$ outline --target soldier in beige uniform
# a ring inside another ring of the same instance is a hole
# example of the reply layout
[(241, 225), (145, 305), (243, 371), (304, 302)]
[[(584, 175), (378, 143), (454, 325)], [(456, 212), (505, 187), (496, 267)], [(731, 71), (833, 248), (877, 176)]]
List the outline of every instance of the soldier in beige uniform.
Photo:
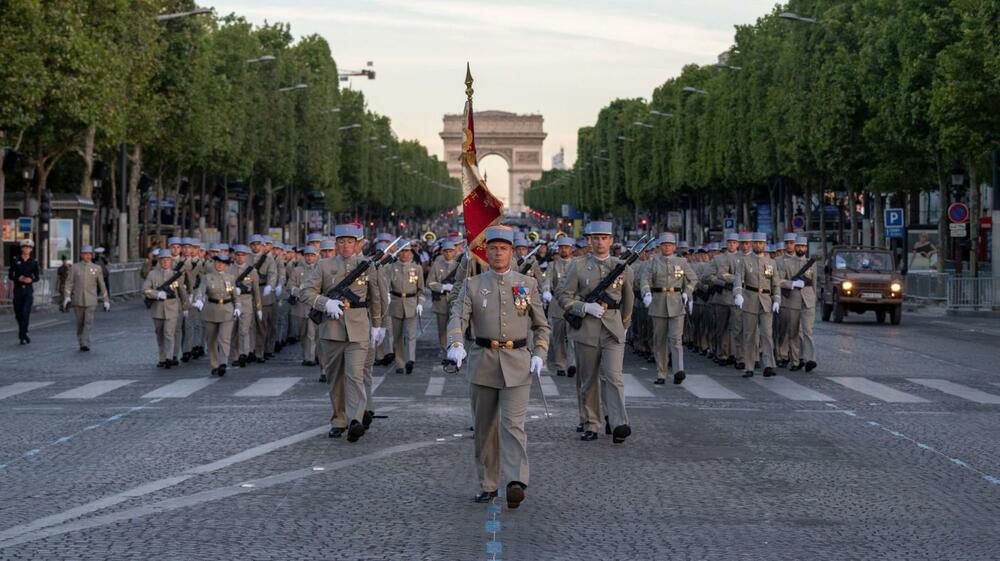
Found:
[(622, 443), (631, 433), (625, 404), (622, 374), (625, 334), (630, 325), (634, 301), (632, 268), (626, 267), (606, 291), (606, 302), (585, 303), (584, 299), (621, 261), (610, 256), (610, 247), (613, 240), (612, 223), (602, 221), (589, 223), (586, 230), (591, 251), (587, 256), (573, 261), (565, 279), (560, 285), (559, 304), (566, 314), (573, 314), (583, 319), (580, 329), (570, 329), (570, 337), (574, 342), (581, 385), (579, 398), (583, 401), (587, 419), (581, 439), (585, 441), (596, 440), (601, 417), (601, 402), (607, 411), (606, 421), (612, 429), (613, 442)]
[[(572, 377), (576, 374), (575, 355), (568, 337), (568, 327), (564, 318), (564, 312), (557, 302), (549, 307), (549, 318), (552, 333), (551, 342), (552, 360), (558, 377), (568, 375)], [(565, 278), (572, 260), (574, 240), (567, 236), (563, 236), (556, 241), (558, 250), (549, 267), (549, 282), (558, 300), (560, 283)]]
[[(774, 333), (775, 359), (777, 367), (787, 367), (789, 363), (789, 325), (791, 309), (787, 306), (788, 302), (783, 300), (783, 304), (775, 318)], [(797, 237), (795, 233), (786, 233), (783, 237), (783, 244), (774, 260), (781, 282), (795, 274), (797, 270), (789, 271), (792, 265), (786, 261), (790, 260), (796, 263), (795, 252), (795, 241)], [(782, 297), (789, 295), (782, 283)]]
[[(510, 482), (505, 486), (508, 508), (517, 508), (524, 499), (529, 480), (529, 470), (524, 425), (533, 374), (540, 375), (547, 349), (549, 330), (539, 295), (537, 281), (512, 270), (513, 230), (503, 226), (487, 228), (485, 239), (490, 269), (485, 273), (466, 279), (453, 307), (448, 329), (450, 346), (448, 356), (459, 368), (466, 357), (464, 334), (468, 326), (474, 326), (476, 349), (470, 361), (470, 395), (474, 419), (475, 457), (481, 492), (474, 500), (487, 503), (496, 497), (504, 473)], [(527, 349), (529, 336), (534, 338), (534, 354)]]
[(260, 278), (262, 310), (262, 319), (256, 320), (255, 345), (254, 357), (257, 362), (264, 362), (273, 356), (273, 331), (275, 327), (275, 295), (274, 290), (278, 283), (278, 270), (274, 259), (267, 247), (267, 237), (260, 235), (251, 236), (250, 247), (254, 253), (251, 260)]
[(653, 322), (653, 344), (657, 365), (657, 385), (664, 385), (668, 372), (668, 361), (672, 368), (674, 384), (681, 384), (685, 378), (683, 355), (683, 333), (685, 316), (693, 310), (693, 292), (699, 280), (687, 260), (674, 254), (677, 239), (673, 233), (664, 233), (659, 238), (661, 255), (650, 260), (639, 283), (643, 301)]
[(195, 298), (194, 307), (201, 311), (205, 332), (212, 375), (224, 376), (227, 368), (226, 360), (229, 355), (234, 318), (239, 319), (243, 313), (237, 297), (240, 291), (235, 285), (235, 275), (229, 271), (229, 256), (221, 250), (213, 258), (213, 270), (204, 276)]
[(240, 305), (242, 316), (234, 323), (234, 333), (237, 342), (236, 349), (236, 364), (242, 368), (246, 366), (249, 354), (254, 351), (252, 326), (255, 318), (259, 321), (262, 317), (262, 300), (258, 274), (252, 263), (247, 258), (252, 252), (247, 245), (235, 245), (234, 250), (234, 263), (230, 268), (236, 286), (239, 290), (239, 294), (236, 298)]
[(775, 363), (773, 350), (772, 327), (773, 316), (780, 308), (779, 278), (775, 263), (770, 257), (763, 253), (766, 245), (766, 234), (758, 232), (752, 235), (753, 253), (744, 257), (741, 261), (734, 279), (734, 304), (741, 309), (743, 332), (743, 361), (745, 365), (744, 379), (754, 376), (754, 366), (759, 356), (764, 369), (764, 377), (774, 376)]
[(185, 271), (174, 271), (172, 267), (172, 256), (170, 250), (158, 250), (158, 258), (160, 266), (150, 271), (143, 283), (143, 293), (146, 299), (151, 301), (149, 308), (153, 322), (158, 348), (159, 361), (156, 366), (169, 369), (172, 365), (168, 349), (174, 349), (175, 325), (187, 311), (187, 291), (184, 279)]
[[(431, 266), (427, 278), (427, 287), (431, 291), (432, 301), (432, 310), (436, 317), (439, 343), (442, 354), (446, 352), (447, 342), (447, 329), (449, 312), (448, 305), (448, 294), (453, 291), (457, 276), (458, 261), (455, 259), (456, 253), (454, 240), (445, 239), (441, 244), (441, 254), (435, 260)], [(449, 363), (448, 358), (443, 358), (442, 362), (443, 366)]]
[(424, 282), (421, 266), (413, 261), (413, 251), (408, 247), (398, 254), (399, 260), (388, 267), (386, 273), (390, 298), (389, 309), (394, 347), (396, 373), (412, 374), (415, 358), (416, 343), (418, 332), (418, 322), (422, 316), (424, 299)]
[(726, 233), (725, 238), (725, 250), (713, 258), (710, 264), (711, 280), (718, 294), (713, 306), (712, 325), (712, 337), (716, 350), (716, 363), (723, 366), (735, 364), (737, 351), (733, 340), (731, 323), (733, 319), (733, 285), (738, 258), (739, 236), (735, 233)]
[(318, 257), (318, 250), (311, 245), (307, 245), (303, 250), (304, 263), (297, 267), (288, 279), (288, 289), (293, 300), (292, 314), (296, 319), (299, 330), (298, 336), (302, 351), (302, 366), (312, 367), (318, 364), (316, 357), (316, 324), (308, 319), (309, 305), (302, 297), (301, 288), (308, 274), (315, 270)]
[[(378, 344), (385, 333), (382, 323), (382, 309), (378, 291), (374, 283), (369, 282), (370, 268), (346, 289), (354, 295), (354, 300), (328, 298), (327, 293), (361, 264), (362, 260), (355, 254), (360, 229), (350, 223), (334, 227), (338, 256), (320, 261), (316, 269), (307, 274), (299, 296), (315, 309), (324, 312), (328, 316), (317, 329), (320, 363), (329, 381), (329, 393), (333, 411), (329, 438), (339, 438), (347, 429), (349, 442), (356, 442), (366, 431), (363, 423), (367, 402), (364, 380), (364, 368), (369, 345)], [(338, 408), (338, 399), (343, 399), (343, 405)]]
[(65, 310), (72, 304), (76, 319), (76, 331), (80, 350), (85, 352), (90, 350), (90, 334), (93, 323), (94, 313), (100, 296), (103, 300), (104, 311), (110, 311), (110, 297), (104, 281), (101, 267), (93, 263), (93, 250), (91, 246), (84, 245), (80, 251), (81, 262), (73, 264), (67, 276), (63, 292), (64, 300), (63, 305)]
[(794, 255), (786, 256), (780, 267), (781, 287), (782, 294), (781, 311), (787, 311), (785, 330), (782, 335), (782, 344), (787, 346), (790, 370), (797, 371), (803, 368), (809, 373), (816, 367), (813, 337), (813, 325), (815, 321), (815, 290), (816, 268), (815, 263), (798, 278), (794, 277), (808, 262), (806, 255), (808, 248), (808, 239), (803, 236), (797, 236), (794, 245)]

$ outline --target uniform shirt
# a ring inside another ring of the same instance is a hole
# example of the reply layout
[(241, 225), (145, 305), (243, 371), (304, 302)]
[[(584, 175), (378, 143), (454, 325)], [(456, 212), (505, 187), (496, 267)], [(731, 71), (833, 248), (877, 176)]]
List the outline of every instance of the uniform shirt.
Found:
[(304, 262), (293, 268), (287, 279), (287, 287), (291, 295), (297, 299), (292, 309), (291, 313), (293, 317), (303, 318), (307, 317), (309, 310), (309, 304), (302, 296), (301, 292), (302, 286), (307, 275), (316, 268), (316, 264), (310, 265)]
[(152, 300), (150, 311), (152, 319), (165, 319), (176, 318), (187, 306), (187, 292), (183, 274), (168, 285), (169, 290), (164, 290), (167, 294), (167, 299), (161, 301), (157, 297), (157, 293), (162, 285), (172, 278), (178, 272), (171, 268), (157, 267), (150, 271), (143, 283), (143, 293), (146, 299)]
[[(359, 301), (367, 302), (367, 308), (350, 307), (345, 303), (341, 317), (337, 319), (328, 316), (317, 328), (317, 337), (328, 340), (369, 343), (371, 327), (383, 327), (383, 309), (379, 291), (376, 283), (369, 281), (373, 271), (369, 269), (350, 285), (349, 289)], [(306, 274), (299, 297), (310, 303), (312, 308), (325, 313), (325, 306), (330, 299), (325, 295), (361, 263), (361, 259), (357, 256), (345, 258), (339, 255), (318, 262), (316, 268)]]
[(558, 303), (558, 296), (561, 290), (561, 285), (567, 274), (573, 257), (565, 259), (557, 255), (553, 258), (549, 268), (549, 282), (556, 305), (549, 305), (549, 314), (552, 319), (561, 319), (565, 316), (562, 308)]
[(213, 266), (212, 270), (203, 277), (196, 299), (203, 301), (202, 320), (207, 322), (220, 323), (233, 320), (234, 309), (242, 309), (239, 300), (235, 298), (235, 277), (229, 269), (218, 272)]
[[(501, 342), (524, 341), (533, 334), (534, 355), (544, 358), (547, 353), (550, 329), (543, 310), (537, 280), (511, 270), (502, 275), (490, 270), (482, 274), (467, 279), (457, 297), (448, 325), (448, 340), (451, 345), (461, 344), (466, 330), (470, 326), (476, 337)], [(527, 345), (518, 348), (483, 348), (470, 359), (470, 383), (495, 388), (515, 387), (531, 384), (530, 361), (532, 354)]]
[(803, 274), (805, 285), (802, 289), (792, 288), (792, 279), (807, 262), (808, 258), (795, 255), (786, 255), (778, 264), (780, 282), (782, 298), (782, 306), (795, 310), (815, 308), (815, 276), (816, 268), (815, 263)]
[(674, 317), (686, 314), (686, 307), (682, 297), (682, 293), (691, 298), (700, 279), (686, 259), (676, 255), (666, 256), (661, 254), (649, 260), (644, 268), (639, 284), (641, 294), (651, 294), (652, 300), (648, 313), (652, 317)]
[[(15, 291), (31, 292), (35, 283), (39, 281), (40, 275), (38, 262), (33, 257), (25, 260), (19, 255), (15, 255), (8, 273), (8, 277), (13, 283)], [(19, 279), (21, 276), (30, 278), (32, 282), (28, 284), (23, 284)]]
[(72, 306), (79, 307), (89, 307), (97, 305), (99, 292), (103, 297), (104, 302), (110, 302), (101, 267), (95, 264), (81, 261), (72, 265), (64, 287), (64, 298), (70, 298)]
[(526, 275), (535, 279), (539, 285), (539, 289), (543, 292), (551, 290), (547, 278), (543, 273), (538, 262), (534, 256), (532, 256), (519, 266), (514, 267), (517, 272)]
[[(278, 269), (274, 258), (270, 253), (266, 253), (262, 252), (253, 255), (251, 261), (254, 265), (260, 277), (260, 282), (262, 293), (262, 304), (266, 306), (275, 304), (275, 297), (274, 289), (278, 283)], [(270, 293), (265, 296), (263, 294), (265, 285), (271, 287)]]
[[(427, 278), (427, 287), (432, 291), (432, 305), (434, 313), (443, 314), (448, 314), (448, 294), (441, 291), (441, 287), (444, 281), (450, 277), (449, 283), (453, 285), (453, 290), (457, 281), (457, 269), (459, 265), (458, 259), (456, 258), (449, 261), (443, 256), (438, 256), (434, 261), (430, 268)], [(455, 276), (450, 275), (453, 271), (456, 272)]]
[[(241, 312), (251, 313), (262, 309), (262, 298), (260, 286), (260, 277), (253, 265), (249, 260), (243, 265), (234, 263), (230, 265), (228, 271), (234, 276), (234, 284), (240, 289), (240, 293), (236, 298), (241, 306)], [(241, 282), (236, 282), (245, 271), (246, 275)]]
[(772, 303), (781, 301), (779, 278), (776, 263), (768, 255), (751, 253), (741, 257), (734, 280), (734, 294), (743, 294), (744, 302), (741, 310), (752, 313), (771, 313)]
[(404, 263), (398, 261), (388, 266), (386, 271), (387, 285), (390, 293), (389, 316), (396, 318), (411, 318), (416, 316), (416, 305), (424, 303), (424, 284), (421, 266), (415, 262)]
[(584, 299), (621, 261), (615, 257), (600, 260), (589, 253), (586, 257), (574, 259), (569, 268), (566, 279), (561, 284), (559, 303), (566, 313), (583, 317), (581, 328), (569, 330), (571, 340), (594, 346), (599, 345), (602, 328), (606, 329), (622, 344), (625, 340), (625, 331), (630, 325), (635, 295), (633, 291), (634, 273), (630, 266), (626, 268), (607, 289), (606, 293), (611, 300), (619, 304), (618, 309), (607, 309), (600, 319), (584, 313)]

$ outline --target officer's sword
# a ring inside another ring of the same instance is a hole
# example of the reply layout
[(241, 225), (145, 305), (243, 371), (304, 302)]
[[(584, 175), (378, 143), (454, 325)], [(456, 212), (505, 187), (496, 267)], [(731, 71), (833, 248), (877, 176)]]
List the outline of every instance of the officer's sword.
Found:
[(549, 413), (549, 409), (547, 404), (547, 400), (544, 393), (542, 386), (541, 375), (540, 371), (536, 373), (536, 378), (538, 379), (539, 387), (542, 398), (546, 418), (550, 418), (551, 414)]

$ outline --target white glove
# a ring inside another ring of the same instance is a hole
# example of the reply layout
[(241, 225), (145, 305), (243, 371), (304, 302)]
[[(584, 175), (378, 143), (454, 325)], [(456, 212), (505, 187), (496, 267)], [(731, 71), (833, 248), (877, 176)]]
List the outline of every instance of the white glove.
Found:
[(103, 305), (104, 311), (106, 311), (106, 312), (110, 311), (111, 306), (110, 302), (106, 301), (105, 301)]
[(236, 318), (240, 318), (241, 316), (241, 310), (238, 308), (234, 308), (233, 316)]
[(649, 293), (645, 293), (643, 296), (642, 300), (644, 307), (649, 308), (652, 302), (652, 295)]
[(772, 312), (774, 313), (778, 313), (780, 308), (780, 304), (778, 302), (774, 302), (772, 306)]
[(416, 312), (417, 316), (422, 316), (423, 309), (422, 304), (417, 304), (416, 308)]
[(203, 310), (204, 304), (203, 300), (198, 299), (200, 300), (196, 300), (193, 304), (194, 307), (200, 311)]
[(601, 318), (604, 314), (605, 310), (600, 304), (596, 303), (585, 303), (584, 306), (584, 312), (587, 314), (597, 318)]
[(156, 295), (158, 300), (166, 300), (167, 296), (166, 292), (164, 291), (158, 291)]
[(543, 302), (546, 303), (550, 302), (552, 299), (552, 293), (547, 290), (543, 292), (542, 297)]
[(381, 344), (384, 338), (386, 330), (384, 328), (372, 327), (370, 331), (370, 336), (371, 342), (375, 347)]
[(334, 299), (329, 299), (325, 305), (325, 312), (329, 315), (334, 319), (339, 319), (343, 314), (343, 301)]
[(380, 328), (379, 327), (378, 340), (378, 344), (380, 345), (385, 341), (387, 334), (387, 329), (384, 327)]
[(258, 321), (262, 321), (263, 317), (263, 315), (262, 310), (258, 310), (257, 309), (256, 314)]
[(391, 303), (392, 299), (391, 293), (388, 293), (387, 296), (387, 302)]
[(736, 307), (741, 308), (744, 302), (744, 298), (741, 294), (737, 294), (734, 298), (734, 303)]
[(273, 288), (269, 285), (265, 285), (263, 289), (263, 296), (267, 296), (271, 294)]
[(793, 289), (799, 289), (804, 288), (805, 284), (803, 280), (794, 280), (793, 279), (792, 284)]
[(453, 290), (454, 286), (455, 285), (447, 283), (441, 285), (442, 292), (449, 292)]
[(283, 290), (283, 286), (279, 284), (275, 289), (275, 292), (276, 296), (280, 297), (282, 294)]
[(693, 301), (689, 300), (687, 302), (687, 306), (688, 314), (692, 314), (693, 312)]
[(188, 303), (191, 304), (193, 303), (194, 299), (194, 298), (193, 294), (189, 294), (188, 297)]
[(447, 358), (455, 363), (457, 368), (460, 368), (463, 361), (466, 358), (467, 354), (463, 346), (459, 345), (450, 347), (447, 353)]
[(532, 356), (530, 363), (529, 371), (533, 374), (540, 375), (541, 371), (543, 367), (543, 361), (540, 357), (536, 356)]
[(70, 297), (66, 297), (64, 300), (63, 305), (65, 307), (69, 305), (71, 301), (71, 299)]
[(234, 293), (237, 297), (238, 296), (241, 294), (241, 289), (238, 287), (234, 287)]
[(689, 301), (689, 297), (687, 293), (686, 292), (682, 292), (681, 294), (682, 300), (685, 305), (687, 305)]
[(188, 310), (186, 309), (182, 311), (182, 316), (185, 318), (189, 317), (188, 316)]

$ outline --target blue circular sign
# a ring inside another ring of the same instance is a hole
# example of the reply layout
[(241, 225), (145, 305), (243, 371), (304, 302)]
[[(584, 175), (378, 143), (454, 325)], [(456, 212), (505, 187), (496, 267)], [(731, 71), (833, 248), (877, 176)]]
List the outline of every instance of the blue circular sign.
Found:
[(970, 213), (967, 204), (957, 202), (951, 204), (948, 209), (948, 214), (949, 220), (953, 223), (964, 223), (968, 221)]

